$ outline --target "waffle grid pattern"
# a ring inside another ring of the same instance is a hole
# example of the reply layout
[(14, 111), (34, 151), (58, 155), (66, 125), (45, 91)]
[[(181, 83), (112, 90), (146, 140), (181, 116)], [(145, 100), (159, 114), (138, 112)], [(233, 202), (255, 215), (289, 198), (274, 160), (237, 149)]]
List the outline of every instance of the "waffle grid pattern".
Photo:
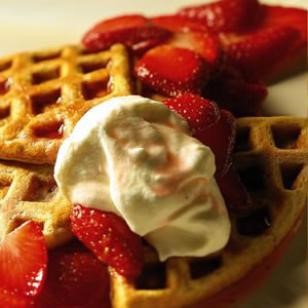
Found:
[[(257, 236), (249, 236), (241, 234), (237, 225), (241, 215), (235, 213), (231, 214), (233, 229), (229, 244), (219, 255), (208, 258), (170, 258), (165, 264), (159, 263), (154, 252), (145, 247), (146, 265), (141, 280), (134, 285), (112, 271), (112, 279), (113, 291), (112, 298), (114, 307), (170, 307), (204, 307), (205, 304), (215, 307), (219, 306), (220, 299), (215, 298), (215, 294), (227, 289), (234, 283), (243, 278), (275, 248), (279, 245), (292, 226), (296, 224), (304, 209), (308, 199), (308, 119), (303, 119), (288, 117), (272, 117), (270, 118), (242, 118), (237, 120), (237, 142), (234, 162), (253, 198), (253, 210), (260, 208), (267, 208), (271, 218), (271, 225), (270, 229)], [(227, 297), (223, 307), (232, 305), (232, 297)], [(251, 178), (245, 175), (245, 171), (257, 171)]]
[(69, 240), (71, 236), (69, 221), (70, 206), (69, 202), (65, 199), (59, 191), (53, 178), (53, 168), (49, 166), (26, 165), (17, 163), (1, 162), (0, 165), (0, 239), (19, 225), (28, 220), (33, 220), (42, 224), (42, 229), (48, 245), (51, 248), (62, 244)]
[(58, 49), (35, 52), (25, 52), (9, 57), (0, 59), (0, 159), (23, 161), (37, 164), (54, 163), (57, 151), (62, 140), (69, 135), (76, 123), (85, 112), (98, 103), (113, 96), (126, 95), (131, 93), (128, 58), (125, 48), (120, 45), (115, 45), (108, 50), (96, 53), (88, 53), (79, 46), (65, 46)]

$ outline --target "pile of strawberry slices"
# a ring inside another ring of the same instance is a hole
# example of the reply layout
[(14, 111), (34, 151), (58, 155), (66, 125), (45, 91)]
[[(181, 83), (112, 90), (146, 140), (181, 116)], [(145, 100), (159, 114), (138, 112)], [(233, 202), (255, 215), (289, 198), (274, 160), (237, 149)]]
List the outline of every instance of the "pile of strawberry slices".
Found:
[[(213, 150), (216, 161), (216, 172), (215, 177), (230, 211), (244, 211), (251, 206), (250, 197), (231, 163), (235, 137), (235, 116), (259, 115), (262, 103), (267, 94), (266, 84), (293, 72), (304, 65), (307, 43), (306, 10), (263, 5), (256, 0), (222, 0), (213, 3), (183, 8), (173, 15), (148, 18), (141, 15), (130, 15), (117, 17), (99, 22), (84, 35), (81, 43), (90, 51), (103, 50), (118, 42), (127, 46), (135, 59), (134, 72), (142, 87), (142, 93), (146, 96), (158, 95), (168, 107), (184, 117), (187, 121), (193, 136)], [(31, 221), (24, 223), (0, 241), (0, 306), (13, 308), (80, 307), (94, 308), (103, 306), (109, 308), (109, 276), (107, 265), (127, 279), (134, 280), (139, 276), (143, 266), (142, 239), (130, 230), (125, 221), (114, 214), (100, 211), (76, 204), (71, 212), (71, 227), (77, 239), (67, 245), (48, 252), (40, 224)]]
[(40, 224), (32, 221), (28, 221), (6, 236), (0, 243), (0, 307), (15, 308), (28, 308), (32, 307), (39, 308), (67, 308), (80, 307), (99, 308), (104, 302), (104, 307), (109, 307), (109, 275), (106, 265), (97, 259), (95, 255), (81, 244), (75, 240), (64, 246), (47, 252), (47, 248)]
[(220, 107), (228, 109), (236, 116), (254, 116), (260, 114), (262, 103), (267, 95), (266, 84), (305, 67), (307, 44), (306, 10), (265, 5), (256, 0), (222, 0), (212, 3), (183, 8), (173, 15), (161, 16), (149, 18), (141, 15), (127, 15), (101, 21), (94, 26), (84, 35), (82, 42), (85, 47), (93, 52), (110, 47), (113, 43), (122, 43), (130, 49), (136, 60), (134, 71), (137, 78), (143, 86), (143, 94), (148, 95), (157, 94), (166, 97), (174, 97), (180, 94), (189, 92), (215, 101)]

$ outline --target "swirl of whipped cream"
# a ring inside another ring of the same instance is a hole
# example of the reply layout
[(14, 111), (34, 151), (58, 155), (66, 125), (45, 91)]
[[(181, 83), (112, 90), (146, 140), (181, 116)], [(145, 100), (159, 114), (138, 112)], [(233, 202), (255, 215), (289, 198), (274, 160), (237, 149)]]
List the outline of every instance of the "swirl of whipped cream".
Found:
[(161, 103), (144, 97), (131, 96), (113, 98), (98, 105), (86, 113), (77, 124), (70, 137), (64, 142), (59, 151), (55, 167), (55, 178), (62, 192), (71, 202), (98, 209), (113, 212), (125, 219), (131, 230), (142, 236), (157, 249), (161, 262), (171, 256), (206, 256), (222, 249), (227, 243), (230, 233), (230, 223), (225, 204), (214, 178), (215, 168), (215, 159), (211, 150), (190, 136), (186, 121)]

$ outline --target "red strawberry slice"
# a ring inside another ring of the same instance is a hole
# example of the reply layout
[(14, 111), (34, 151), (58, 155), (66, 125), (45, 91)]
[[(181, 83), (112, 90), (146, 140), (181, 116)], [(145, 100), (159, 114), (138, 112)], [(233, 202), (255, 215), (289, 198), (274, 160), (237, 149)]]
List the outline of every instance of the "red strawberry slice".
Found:
[(296, 29), (300, 32), (300, 37), (303, 42), (307, 42), (307, 10), (304, 9), (294, 8), (275, 6), (262, 5), (263, 18), (260, 27), (264, 29), (271, 27), (278, 26), (290, 26)]
[(40, 293), (46, 276), (47, 258), (47, 250), (45, 241), (39, 224), (34, 222), (26, 222), (5, 237), (0, 244), (0, 307), (12, 307), (16, 304), (17, 308), (19, 303), (21, 307), (25, 304), (25, 305)]
[(202, 56), (205, 61), (210, 65), (211, 69), (216, 69), (221, 59), (221, 50), (219, 41), (216, 35), (211, 34), (208, 32), (203, 32), (192, 31), (188, 32), (176, 32), (168, 42), (170, 44), (176, 47), (186, 48), (190, 50), (194, 51)]
[(226, 110), (220, 110), (221, 115), (219, 120), (213, 125), (209, 127), (204, 130), (196, 132), (193, 136), (206, 145), (209, 146), (215, 155), (216, 169), (216, 175), (222, 176), (227, 172), (231, 164), (232, 157), (231, 156), (233, 151), (235, 140), (236, 127), (235, 126), (235, 119), (231, 113)]
[(139, 274), (141, 270), (143, 262), (142, 243), (140, 237), (131, 231), (125, 221), (113, 213), (101, 211), (84, 207), (80, 205), (75, 205), (72, 212), (71, 217), (72, 229), (74, 233), (81, 241), (86, 246), (98, 257), (98, 259), (114, 268), (118, 273), (129, 279), (135, 279)]
[(220, 0), (212, 3), (189, 7), (184, 8), (179, 11), (179, 15), (184, 16), (204, 22), (212, 31), (221, 32), (234, 32), (243, 31), (248, 29), (254, 25), (259, 18), (260, 5), (257, 0)]
[(1, 290), (0, 288), (0, 307), (19, 308), (27, 308), (34, 307), (34, 302), (33, 298), (29, 297), (21, 296), (14, 294), (14, 295), (6, 293), (5, 290)]
[(106, 266), (101, 262), (89, 251), (83, 248), (80, 244), (72, 243), (50, 252), (49, 258), (47, 279), (41, 294), (36, 302), (35, 308), (58, 307), (56, 308), (79, 307), (95, 308), (102, 307), (110, 307), (109, 298), (109, 274)]
[(204, 32), (208, 32), (208, 28), (204, 23), (197, 20), (194, 20), (184, 16), (174, 15), (166, 15), (164, 16), (160, 16), (152, 18), (151, 19), (154, 25), (161, 27), (173, 32), (186, 32), (191, 31)]
[(272, 82), (282, 78), (286, 77), (303, 70), (306, 68), (307, 58), (307, 10), (275, 6), (267, 6), (263, 5), (264, 18), (262, 24), (260, 25), (261, 29), (267, 29), (271, 27), (291, 27), (297, 30), (299, 35), (298, 39), (287, 45), (285, 47), (286, 52), (283, 53), (284, 56), (280, 58), (280, 61), (275, 63), (270, 72), (266, 78), (268, 81)]
[(199, 96), (188, 93), (179, 96), (173, 99), (166, 99), (164, 102), (169, 108), (177, 112), (187, 120), (192, 131), (192, 135), (200, 141), (211, 148), (215, 155), (216, 165), (216, 175), (224, 175), (229, 169), (231, 162), (231, 155), (233, 151), (235, 139), (235, 120), (231, 113), (225, 110), (219, 110), (216, 104)]
[(196, 132), (201, 131), (212, 126), (219, 120), (220, 116), (220, 112), (218, 106), (213, 102), (205, 99), (200, 96), (189, 93), (185, 93), (174, 98), (164, 100), (164, 103), (172, 110), (176, 112), (186, 119), (193, 134)]
[(164, 42), (172, 35), (168, 30), (154, 26), (148, 19), (141, 15), (125, 15), (110, 19), (104, 20), (95, 25), (86, 33), (82, 39), (82, 43), (87, 49), (95, 51), (105, 49), (116, 43), (120, 43), (124, 44), (137, 52), (142, 52), (148, 49)]
[(209, 81), (204, 91), (204, 96), (209, 98), (217, 102), (219, 106), (232, 112), (236, 116), (256, 116), (261, 114), (262, 104), (266, 97), (268, 92), (266, 87), (261, 81), (249, 81), (244, 79), (241, 73), (230, 67), (224, 67), (216, 77)]
[(298, 31), (291, 27), (276, 27), (263, 30), (242, 38), (238, 41), (225, 46), (226, 62), (230, 65), (242, 71), (245, 76), (249, 78), (267, 79), (276, 64), (281, 62), (284, 58), (293, 48), (293, 44), (299, 39), (299, 35)]
[(242, 182), (233, 165), (231, 165), (227, 172), (221, 176), (216, 176), (216, 180), (219, 187), (224, 198), (226, 204), (229, 209), (233, 211), (238, 212), (247, 210), (252, 204), (250, 196)]
[(176, 47), (180, 47), (189, 49), (194, 51), (200, 54), (209, 65), (215, 67), (219, 61), (221, 55), (220, 44), (217, 36), (209, 33), (208, 28), (205, 24), (197, 20), (193, 20), (183, 16), (171, 15), (161, 16), (152, 18), (153, 23), (158, 26), (174, 32), (173, 36), (169, 39), (168, 43)]
[(152, 49), (145, 54), (135, 65), (135, 74), (144, 85), (164, 95), (175, 96), (180, 93), (189, 92), (199, 93), (208, 76), (208, 70), (202, 58), (195, 52), (182, 48), (178, 48), (168, 45), (163, 45)]
[(93, 27), (97, 27), (98, 30), (106, 31), (110, 31), (119, 30), (126, 28), (132, 28), (140, 26), (143, 26), (149, 23), (148, 19), (144, 16), (139, 14), (132, 14), (130, 15), (123, 15), (108, 19), (102, 21), (98, 23)]

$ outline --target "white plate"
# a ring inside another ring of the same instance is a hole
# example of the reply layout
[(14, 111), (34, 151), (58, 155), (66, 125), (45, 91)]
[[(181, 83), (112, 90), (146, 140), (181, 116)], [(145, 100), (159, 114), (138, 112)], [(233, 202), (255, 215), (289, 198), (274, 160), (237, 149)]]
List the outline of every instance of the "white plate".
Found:
[[(63, 0), (32, 0), (24, 1), (16, 0), (6, 1), (0, 0), (0, 18), (1, 22), (0, 33), (0, 55), (19, 51), (60, 45), (64, 43), (74, 43), (78, 42), (82, 34), (95, 22), (105, 17), (132, 12), (139, 12), (150, 15), (172, 13), (178, 8), (193, 3), (187, 0), (154, 0), (150, 1), (140, 0), (89, 0), (85, 1)], [(302, 279), (303, 271), (297, 269), (304, 266), (305, 256), (306, 229), (303, 225), (300, 234), (292, 244), (283, 260), (262, 289), (261, 289), (244, 304), (242, 308), (285, 307), (304, 307), (308, 300), (305, 296), (306, 286), (298, 281)], [(270, 93), (265, 105), (265, 110), (271, 114), (284, 114), (304, 116), (308, 116), (307, 84), (306, 86), (307, 73), (295, 77), (270, 87)], [(284, 5), (294, 5), (307, 8), (307, 0), (268, 0), (263, 2), (278, 3)], [(203, 3), (207, 0), (196, 0), (194, 3)]]

